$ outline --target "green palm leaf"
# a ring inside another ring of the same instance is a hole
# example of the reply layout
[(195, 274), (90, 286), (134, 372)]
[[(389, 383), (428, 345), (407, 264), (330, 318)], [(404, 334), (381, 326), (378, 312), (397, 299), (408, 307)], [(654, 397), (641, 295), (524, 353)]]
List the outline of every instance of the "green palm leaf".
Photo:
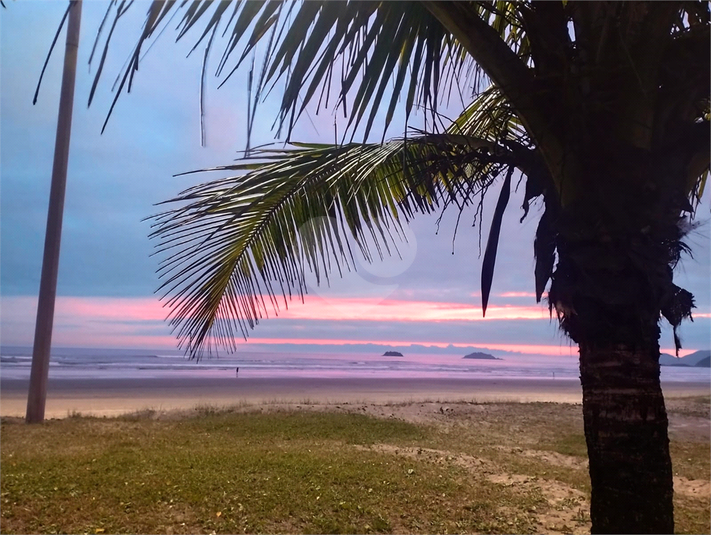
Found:
[[(154, 0), (149, 6), (143, 30), (128, 61), (109, 113), (109, 117), (122, 91), (130, 91), (130, 84), (142, 58), (140, 51), (160, 36), (176, 14), (182, 14), (177, 29), (177, 40), (184, 39), (193, 32), (196, 36), (193, 51), (219, 28), (223, 36), (228, 36), (216, 72), (224, 84), (247, 56), (255, 51), (264, 38), (270, 40), (263, 57), (263, 73), (254, 92), (259, 97), (283, 80), (284, 90), (278, 120), (290, 128), (309, 103), (318, 98), (319, 106), (328, 106), (332, 91), (336, 96), (336, 104), (344, 107), (350, 117), (351, 137), (362, 123), (363, 139), (367, 139), (380, 109), (385, 109), (384, 130), (389, 126), (399, 99), (403, 96), (405, 113), (408, 117), (416, 104), (437, 113), (441, 88), (471, 87), (476, 95), (490, 83), (467, 51), (422, 3), (410, 2), (404, 10), (402, 2), (360, 2), (307, 1), (284, 4), (277, 1), (210, 1), (196, 0), (185, 2)], [(472, 2), (472, 10), (495, 30), (526, 64), (530, 62), (529, 46), (518, 9), (514, 4), (506, 2)], [(109, 5), (109, 12), (114, 9), (114, 24), (134, 3)], [(95, 74), (93, 86), (95, 90), (103, 74), (101, 65)], [(104, 55), (109, 50), (110, 35), (105, 39)], [(339, 65), (341, 74), (333, 73)]]
[(220, 179), (191, 188), (172, 201), (181, 205), (155, 217), (155, 237), (159, 238), (158, 252), (164, 256), (159, 272), (163, 281), (160, 290), (171, 309), (171, 323), (186, 350), (196, 356), (218, 344), (232, 349), (235, 336), (245, 337), (258, 320), (279, 309), (280, 293), (285, 307), (293, 295), (304, 297), (306, 269), (314, 272), (318, 281), (327, 280), (330, 273), (355, 269), (352, 242), (368, 262), (396, 252), (403, 225), (417, 213), (427, 213), (453, 205), (461, 209), (489, 187), (505, 169), (526, 168), (525, 157), (502, 144), (469, 134), (478, 130), (474, 117), (486, 117), (496, 125), (511, 120), (489, 96), (484, 104), (477, 100), (447, 132), (394, 140), (381, 144), (348, 144), (340, 146), (313, 144), (295, 144), (289, 149), (261, 149), (235, 164), (211, 169), (238, 172), (236, 176)]

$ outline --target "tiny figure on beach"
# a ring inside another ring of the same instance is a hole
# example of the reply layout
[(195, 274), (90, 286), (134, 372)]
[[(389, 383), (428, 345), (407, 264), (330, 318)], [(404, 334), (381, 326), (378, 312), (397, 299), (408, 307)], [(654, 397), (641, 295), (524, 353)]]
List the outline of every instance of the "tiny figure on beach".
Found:
[(552, 373), (553, 379), (555, 379), (555, 372)]
[(239, 367), (237, 367), (236, 370), (236, 377), (238, 377), (239, 371)]

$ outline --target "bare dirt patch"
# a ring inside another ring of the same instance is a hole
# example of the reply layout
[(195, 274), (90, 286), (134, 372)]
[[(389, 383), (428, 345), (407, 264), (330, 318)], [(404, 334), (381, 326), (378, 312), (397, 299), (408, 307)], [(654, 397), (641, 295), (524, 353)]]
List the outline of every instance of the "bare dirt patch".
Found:
[[(374, 450), (386, 454), (421, 460), (438, 464), (449, 463), (465, 469), (475, 478), (483, 478), (492, 483), (510, 488), (517, 493), (534, 495), (543, 497), (548, 505), (543, 507), (532, 507), (528, 512), (537, 526), (540, 533), (561, 532), (577, 534), (590, 533), (590, 523), (588, 515), (589, 503), (586, 494), (559, 481), (522, 474), (510, 473), (506, 467), (499, 466), (491, 460), (450, 451), (415, 447), (400, 447), (389, 444), (376, 444), (369, 446), (355, 446), (359, 448)], [(555, 455), (550, 452), (530, 452), (540, 460), (553, 459), (559, 462)], [(502, 509), (502, 514), (508, 513)]]
[(552, 451), (548, 451), (529, 449), (524, 449), (520, 447), (513, 448), (500, 446), (496, 448), (504, 452), (542, 461), (553, 466), (575, 469), (588, 469), (588, 464), (587, 460), (575, 456), (567, 455)]
[(706, 480), (687, 479), (686, 477), (675, 476), (673, 482), (675, 493), (688, 497), (702, 499), (707, 501), (711, 495), (711, 482)]

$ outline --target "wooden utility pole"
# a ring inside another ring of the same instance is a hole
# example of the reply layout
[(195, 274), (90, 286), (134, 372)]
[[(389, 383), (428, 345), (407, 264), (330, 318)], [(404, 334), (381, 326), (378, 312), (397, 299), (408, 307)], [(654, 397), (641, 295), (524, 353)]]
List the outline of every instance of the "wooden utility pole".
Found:
[(82, 4), (81, 0), (72, 0), (69, 13), (64, 62), (58, 117), (50, 195), (36, 323), (26, 417), (26, 423), (42, 423), (44, 418), (57, 282), (63, 213), (70, 141), (76, 70)]

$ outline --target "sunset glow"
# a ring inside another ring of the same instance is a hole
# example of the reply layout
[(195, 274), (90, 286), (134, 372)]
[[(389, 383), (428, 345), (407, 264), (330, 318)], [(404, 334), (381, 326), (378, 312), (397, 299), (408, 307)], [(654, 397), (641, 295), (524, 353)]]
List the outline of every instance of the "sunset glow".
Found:
[(306, 301), (306, 306), (293, 306), (279, 315), (285, 318), (317, 319), (328, 320), (401, 321), (481, 321), (504, 320), (537, 320), (549, 318), (548, 310), (540, 306), (499, 306), (493, 305), (488, 307), (486, 317), (482, 317), (482, 310), (479, 304), (466, 304), (443, 302), (391, 300), (381, 300), (349, 298), (316, 299)]
[[(169, 310), (156, 298), (58, 297), (56, 308), (55, 331), (53, 341), (56, 346), (155, 348), (176, 348), (177, 342), (165, 320)], [(279, 311), (278, 318), (288, 321), (321, 320), (333, 323), (335, 332), (339, 323), (366, 321), (386, 325), (390, 322), (407, 322), (429, 324), (456, 322), (489, 322), (493, 326), (498, 322), (514, 320), (524, 322), (539, 320), (551, 321), (544, 306), (490, 306), (484, 319), (478, 305), (436, 301), (396, 300), (381, 300), (362, 298), (325, 298), (307, 295), (306, 303), (292, 302), (289, 308)], [(512, 352), (532, 355), (577, 356), (577, 347), (562, 338), (560, 344), (502, 343), (502, 326), (491, 331), (493, 339), (486, 340), (478, 336), (470, 342), (452, 342), (422, 332), (412, 339), (395, 339), (384, 336), (379, 337), (372, 332), (360, 339), (335, 335), (322, 338), (304, 336), (295, 328), (281, 336), (260, 337), (258, 328), (246, 343), (241, 339), (236, 340), (237, 345), (246, 349), (263, 345), (285, 344), (302, 345), (355, 345), (374, 344), (402, 347), (417, 344), (435, 348), (456, 347), (476, 347), (484, 350)], [(2, 297), (4, 343), (12, 345), (30, 345), (34, 325), (27, 318), (33, 318), (36, 310), (36, 297)], [(695, 351), (698, 347), (681, 349), (678, 356), (684, 356)], [(709, 318), (711, 314), (705, 311), (695, 314), (695, 318)], [(670, 348), (663, 348), (662, 352), (670, 354), (676, 353)]]
[[(483, 321), (506, 320), (537, 320), (549, 318), (548, 310), (541, 306), (488, 306), (486, 317), (482, 317), (481, 307), (477, 304), (468, 305), (459, 303), (348, 298), (307, 297), (305, 304), (295, 301), (289, 304), (289, 308), (280, 310), (277, 316), (286, 319), (312, 319), (336, 321)], [(56, 307), (57, 317), (68, 316), (95, 321), (117, 321), (121, 322), (164, 321), (170, 310), (155, 298), (58, 297)], [(10, 310), (25, 310), (36, 307), (36, 299), (28, 297), (3, 297), (3, 306)]]

